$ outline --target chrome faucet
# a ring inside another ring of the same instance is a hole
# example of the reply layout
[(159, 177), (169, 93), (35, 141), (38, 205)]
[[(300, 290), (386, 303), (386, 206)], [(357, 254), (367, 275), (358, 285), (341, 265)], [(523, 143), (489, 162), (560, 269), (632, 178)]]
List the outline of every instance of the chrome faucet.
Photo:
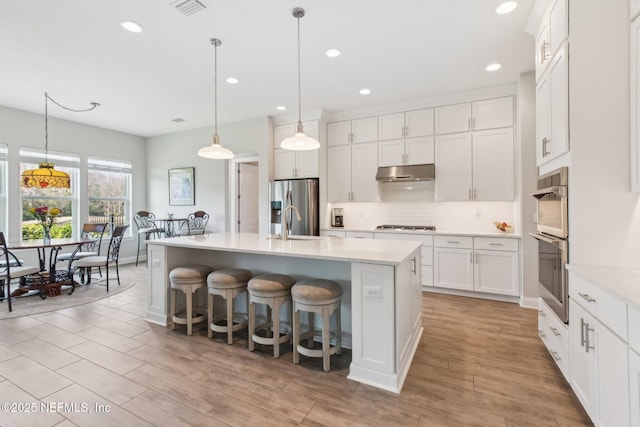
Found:
[(298, 209), (293, 205), (289, 205), (284, 211), (282, 215), (282, 240), (287, 242), (288, 238), (288, 234), (286, 216), (289, 210), (294, 209), (296, 212), (298, 221), (301, 221), (302, 219)]

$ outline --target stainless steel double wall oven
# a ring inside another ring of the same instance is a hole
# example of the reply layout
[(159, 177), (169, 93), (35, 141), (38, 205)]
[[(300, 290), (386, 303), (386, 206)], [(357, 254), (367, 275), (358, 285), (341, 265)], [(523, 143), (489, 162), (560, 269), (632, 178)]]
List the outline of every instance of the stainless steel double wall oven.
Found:
[(564, 322), (568, 324), (568, 286), (566, 266), (568, 262), (568, 239), (569, 235), (568, 220), (568, 168), (564, 167), (538, 177), (538, 190), (531, 194), (537, 201), (537, 231), (529, 234), (538, 241), (539, 281), (540, 295), (547, 304)]

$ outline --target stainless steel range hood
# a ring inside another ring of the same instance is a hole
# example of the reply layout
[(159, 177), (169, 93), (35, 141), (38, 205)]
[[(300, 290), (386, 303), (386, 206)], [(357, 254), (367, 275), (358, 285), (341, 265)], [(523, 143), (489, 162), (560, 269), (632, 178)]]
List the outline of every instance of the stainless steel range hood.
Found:
[(431, 181), (435, 179), (435, 164), (421, 164), (419, 165), (397, 166), (383, 167), (379, 167), (376, 176), (376, 180), (380, 182), (394, 182), (417, 181)]

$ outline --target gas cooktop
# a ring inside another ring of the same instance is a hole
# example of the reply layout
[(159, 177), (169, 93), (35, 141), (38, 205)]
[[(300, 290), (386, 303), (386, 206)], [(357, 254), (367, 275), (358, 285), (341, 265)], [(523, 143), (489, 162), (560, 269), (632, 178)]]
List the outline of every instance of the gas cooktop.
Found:
[(394, 230), (415, 231), (435, 231), (436, 227), (434, 226), (410, 225), (384, 225), (380, 225), (375, 228), (381, 230)]

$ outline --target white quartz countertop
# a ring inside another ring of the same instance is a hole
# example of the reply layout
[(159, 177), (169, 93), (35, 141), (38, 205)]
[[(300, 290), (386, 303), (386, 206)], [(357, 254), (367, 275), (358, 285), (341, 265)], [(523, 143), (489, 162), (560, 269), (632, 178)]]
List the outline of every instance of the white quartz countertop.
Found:
[(378, 264), (397, 265), (404, 261), (417, 249), (421, 247), (421, 242), (414, 241), (380, 240), (305, 236), (305, 240), (290, 240), (284, 241), (259, 234), (249, 233), (213, 233), (209, 234), (177, 237), (149, 240), (146, 244), (199, 249), (293, 257), (332, 260), (350, 262), (365, 262)]
[(595, 283), (605, 290), (622, 299), (640, 309), (640, 269), (621, 268), (604, 266), (580, 265), (569, 264), (567, 269)]
[(322, 228), (321, 231), (332, 231), (355, 232), (367, 232), (384, 233), (430, 235), (448, 235), (467, 236), (490, 237), (519, 238), (522, 236), (513, 232), (509, 233), (501, 232), (496, 229), (496, 231), (473, 231), (447, 230), (442, 230), (438, 229), (435, 231), (405, 230), (389, 229), (378, 229), (350, 228), (331, 227), (327, 228)]

